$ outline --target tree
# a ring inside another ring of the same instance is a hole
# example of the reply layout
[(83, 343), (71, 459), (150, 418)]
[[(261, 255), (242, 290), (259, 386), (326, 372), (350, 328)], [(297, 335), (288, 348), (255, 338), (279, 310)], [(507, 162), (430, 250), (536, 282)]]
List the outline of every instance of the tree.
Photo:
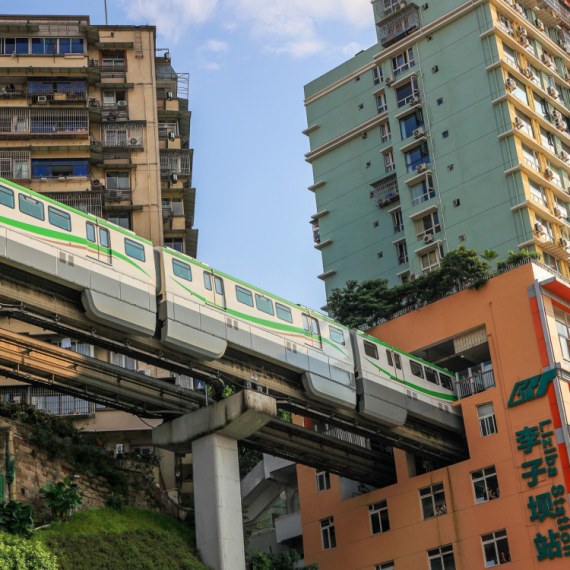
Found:
[[(254, 551), (250, 560), (252, 570), (295, 570), (298, 568), (297, 564), (301, 559), (300, 555), (294, 550), (291, 551), (280, 554), (282, 555), (267, 554), (261, 551)], [(307, 570), (318, 570), (318, 564), (313, 564), (308, 566), (303, 566)]]
[(490, 264), (492, 272), (494, 270), (493, 261), (498, 257), (498, 253), (494, 250), (488, 249), (482, 251), (480, 255), (484, 260)]

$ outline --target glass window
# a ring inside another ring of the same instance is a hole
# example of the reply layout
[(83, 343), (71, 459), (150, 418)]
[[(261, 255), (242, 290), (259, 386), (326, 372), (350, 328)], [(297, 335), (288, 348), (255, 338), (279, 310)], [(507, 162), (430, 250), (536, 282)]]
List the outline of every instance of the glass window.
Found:
[(428, 273), (438, 268), (440, 264), (441, 260), (441, 255), (439, 249), (436, 248), (420, 256), (420, 261), (422, 269), (424, 273)]
[(135, 241), (125, 238), (125, 251), (128, 256), (144, 262), (145, 260), (145, 249), (143, 245)]
[(369, 505), (369, 512), (372, 535), (378, 534), (389, 531), (390, 527), (387, 504), (386, 499), (375, 504)]
[(325, 471), (316, 471), (316, 477), (317, 491), (320, 492), (325, 491), (331, 488), (330, 480), (330, 476), (329, 472)]
[(255, 296), (255, 300), (257, 309), (272, 316), (274, 315), (273, 302), (268, 298), (256, 293)]
[(419, 128), (424, 126), (423, 117), (421, 110), (417, 110), (416, 112), (410, 114), (403, 118), (399, 120), (402, 140), (404, 140), (412, 136), (415, 130)]
[(425, 376), (427, 381), (434, 384), (438, 385), (439, 384), (436, 371), (430, 368), (426, 367), (425, 368)]
[(515, 118), (515, 124), (519, 129), (523, 131), (531, 137), (534, 137), (534, 134), (532, 126), (532, 122), (530, 118), (525, 114), (520, 111), (521, 110), (516, 109), (515, 112), (516, 117)]
[(291, 309), (279, 303), (275, 303), (276, 313), (278, 318), (287, 322), (292, 323), (293, 323), (293, 319)]
[(218, 295), (224, 295), (224, 293), (223, 282), (221, 278), (215, 275), (214, 280), (215, 286), (215, 290)]
[(414, 206), (418, 205), (435, 197), (435, 190), (434, 190), (431, 177), (428, 178), (421, 181), (421, 182), (410, 187), (411, 196), (412, 200), (412, 205)]
[(423, 520), (446, 514), (447, 510), (443, 483), (438, 483), (419, 490), (420, 499), (422, 508)]
[(342, 344), (343, 345), (345, 344), (343, 331), (337, 328), (330, 326), (329, 325), (330, 336), (331, 340), (332, 340), (338, 344)]
[(495, 418), (493, 403), (492, 402), (478, 406), (477, 405), (477, 410), (479, 421), (481, 436), (484, 437), (497, 433), (496, 419)]
[(67, 231), (71, 231), (71, 219), (69, 214), (59, 209), (49, 206), (48, 209), (48, 217), (50, 224), (65, 230)]
[(412, 360), (410, 360), (410, 366), (412, 374), (420, 378), (423, 378), (423, 367), (419, 364), (416, 362)]
[(129, 171), (107, 171), (106, 176), (107, 189), (130, 189), (130, 176)]
[(449, 376), (440, 372), (439, 374), (441, 385), (444, 388), (453, 391), (453, 385), (452, 378)]
[(414, 57), (412, 48), (410, 48), (392, 58), (392, 63), (394, 77), (402, 73), (406, 71), (415, 65)]
[(212, 283), (211, 276), (209, 273), (205, 272), (204, 273), (204, 285), (206, 289), (212, 291)]
[(9, 189), (4, 187), (0, 187), (0, 204), (1, 204), (10, 208), (14, 208), (14, 192)]
[(71, 39), (69, 38), (60, 38), (59, 41), (59, 52), (60, 54), (64, 54), (71, 53)]
[(389, 151), (383, 154), (384, 157), (385, 171), (388, 172), (395, 170), (395, 163), (394, 158), (393, 151)]
[(391, 131), (390, 126), (388, 122), (382, 124), (380, 128), (381, 130), (381, 138), (382, 142), (386, 142), (390, 140), (391, 140)]
[(239, 302), (252, 307), (254, 306), (253, 301), (253, 297), (252, 292), (240, 286), (236, 286), (236, 297)]
[(334, 522), (333, 516), (328, 518), (320, 521), (321, 526), (322, 542), (324, 551), (325, 550), (337, 547), (336, 546), (336, 542)]
[(512, 92), (516, 97), (528, 105), (529, 103), (528, 94), (525, 85), (514, 77), (509, 74), (509, 78), (514, 82), (514, 88)]
[(44, 212), (44, 207), (43, 203), (25, 194), (19, 194), (19, 208), (22, 213), (43, 221), (45, 219)]
[(375, 570), (395, 570), (395, 568), (394, 561), (389, 561), (375, 566)]
[(484, 552), (486, 567), (493, 567), (497, 565), (501, 565), (506, 563), (511, 562), (510, 552), (506, 530), (502, 530), (483, 535), (481, 538)]
[(130, 214), (125, 212), (126, 213), (110, 213), (108, 216), (108, 221), (116, 225), (131, 230), (131, 219)]
[(71, 41), (71, 52), (74, 53), (84, 53), (84, 39), (82, 38), (72, 38)]
[(374, 85), (377, 85), (383, 82), (383, 73), (381, 67), (376, 67), (372, 69), (373, 75), (373, 79)]
[(110, 249), (110, 234), (108, 230), (103, 228), (99, 228), (99, 242), (101, 247), (108, 249)]
[(387, 109), (386, 98), (385, 93), (382, 93), (377, 96), (377, 103), (378, 113), (383, 113), (387, 111)]
[(42, 38), (32, 38), (32, 54), (41, 55), (43, 55), (45, 51), (44, 43), (44, 39)]
[(420, 145), (405, 153), (406, 164), (407, 168), (407, 172), (411, 172), (415, 170), (419, 165), (424, 163), (426, 164), (430, 162), (430, 158), (427, 145), (426, 143), (421, 143)]
[(456, 570), (452, 545), (448, 545), (427, 551), (430, 570)]
[(547, 202), (546, 195), (544, 187), (541, 186), (531, 179), (528, 179), (531, 197), (537, 202), (544, 206), (547, 206)]
[(15, 38), (5, 38), (5, 54), (8, 55), (15, 53), (16, 47), (15, 49), (16, 42)]
[(400, 265), (404, 264), (408, 262), (408, 259), (407, 244), (405, 240), (398, 241), (395, 245), (397, 252), (398, 261), (399, 265)]
[(414, 76), (409, 83), (403, 86), (396, 89), (396, 96), (398, 107), (402, 107), (409, 103), (412, 98), (416, 97), (418, 93), (417, 82), (416, 78)]
[(177, 259), (173, 258), (172, 263), (173, 261), (173, 269), (174, 275), (182, 278), (188, 281), (192, 281), (191, 266)]
[(303, 327), (305, 331), (310, 332), (310, 327), (308, 315), (304, 314), (302, 316)]
[(19, 54), (28, 54), (29, 52), (29, 42), (28, 38), (16, 38), (16, 52)]
[(472, 482), (476, 501), (476, 503), (480, 503), (496, 499), (500, 497), (500, 493), (498, 483), (495, 467), (491, 466), (471, 473)]
[(374, 344), (368, 341), (364, 341), (364, 349), (365, 355), (377, 360), (379, 359), (378, 350), (377, 346)]
[(92, 224), (87, 222), (86, 225), (86, 234), (88, 241), (95, 243), (96, 243), (96, 233), (95, 226)]
[(505, 44), (503, 44), (503, 49), (505, 61), (512, 65), (514, 67), (518, 67), (518, 56), (516, 52), (511, 48)]
[(183, 238), (165, 238), (164, 242), (166, 246), (179, 252), (184, 253), (184, 242)]
[(394, 233), (399, 233), (403, 231), (404, 229), (402, 212), (401, 209), (399, 209), (391, 213), (394, 231)]

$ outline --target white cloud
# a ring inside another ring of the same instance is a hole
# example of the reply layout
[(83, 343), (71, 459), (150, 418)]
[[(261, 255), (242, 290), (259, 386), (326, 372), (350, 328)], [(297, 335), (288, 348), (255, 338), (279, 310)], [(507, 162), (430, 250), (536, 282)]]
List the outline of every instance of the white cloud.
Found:
[(226, 52), (229, 50), (229, 46), (226, 42), (218, 40), (211, 39), (204, 43), (200, 48), (201, 51), (208, 51), (217, 53)]
[(347, 57), (351, 57), (355, 55), (364, 49), (361, 45), (356, 42), (352, 42), (348, 44), (341, 48), (341, 52)]
[(214, 62), (205, 62), (200, 64), (200, 68), (205, 70), (206, 71), (211, 72), (215, 72), (220, 70), (221, 68), (221, 64)]

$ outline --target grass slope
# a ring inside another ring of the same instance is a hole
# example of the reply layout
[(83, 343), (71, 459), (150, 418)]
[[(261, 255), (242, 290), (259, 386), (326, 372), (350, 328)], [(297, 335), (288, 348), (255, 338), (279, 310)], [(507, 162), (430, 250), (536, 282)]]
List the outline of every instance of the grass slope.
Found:
[(132, 507), (126, 507), (121, 512), (108, 508), (94, 509), (74, 514), (69, 523), (52, 524), (49, 528), (36, 532), (33, 539), (40, 542), (50, 551), (57, 556), (60, 570), (113, 570), (117, 569), (134, 570), (209, 570), (199, 560), (194, 546), (195, 540), (194, 534), (183, 525), (165, 515)]

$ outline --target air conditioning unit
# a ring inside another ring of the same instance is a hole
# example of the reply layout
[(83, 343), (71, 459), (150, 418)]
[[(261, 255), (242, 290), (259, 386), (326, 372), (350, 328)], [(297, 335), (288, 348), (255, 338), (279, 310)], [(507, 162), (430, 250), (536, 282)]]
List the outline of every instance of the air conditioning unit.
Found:
[(521, 14), (524, 15), (524, 10), (522, 6), (518, 3), (515, 3), (514, 5), (514, 9)]
[(169, 52), (167, 51), (164, 55), (165, 62), (166, 61), (168, 62), (171, 61), (171, 56)]
[(392, 75), (385, 77), (385, 83), (388, 87), (389, 86), (395, 82), (395, 77)]
[(527, 67), (524, 67), (520, 69), (522, 75), (528, 78), (532, 78), (533, 76), (533, 74), (531, 69)]
[(562, 237), (559, 241), (561, 247), (565, 248), (567, 247), (569, 243), (567, 239)]
[(523, 122), (519, 117), (515, 117), (514, 122), (514, 124), (517, 129), (521, 129), (523, 126)]
[(135, 147), (142, 146), (137, 138), (134, 137), (129, 140), (129, 146), (131, 147)]
[(152, 375), (150, 373), (151, 371), (147, 369), (136, 369), (137, 373), (142, 374), (146, 375), (144, 376), (148, 376)]
[(505, 3), (511, 6), (513, 6), (513, 0), (505, 0)]
[(507, 89), (511, 90), (511, 91), (515, 89), (516, 87), (516, 83), (514, 79), (510, 78), (508, 78), (505, 83)]
[(43, 104), (47, 103), (47, 96), (43, 95), (39, 95), (37, 98), (37, 103), (39, 104)]
[(557, 99), (559, 95), (559, 94), (558, 90), (554, 88), (549, 86), (547, 89), (548, 94), (555, 99)]
[(519, 37), (519, 43), (520, 43), (522, 47), (526, 48), (530, 46), (530, 42), (528, 38), (525, 36), (521, 37)]
[(425, 234), (423, 238), (423, 242), (426, 244), (432, 243), (434, 239), (434, 238), (433, 234)]
[(172, 183), (175, 184), (178, 182), (178, 175), (176, 173), (172, 173), (170, 177)]
[(544, 25), (541, 20), (536, 19), (535, 22), (535, 26), (540, 30), (544, 32), (545, 29)]
[(102, 184), (100, 180), (99, 179), (95, 179), (93, 180), (92, 181), (92, 187), (94, 188), (98, 188), (102, 186)]
[(415, 274), (410, 274), (410, 281), (414, 281), (420, 277), (420, 274), (414, 273)]
[(421, 127), (419, 127), (413, 131), (413, 134), (414, 138), (418, 139), (425, 136), (425, 129)]
[(420, 98), (418, 97), (412, 97), (409, 101), (410, 106), (415, 106), (419, 104), (420, 104)]
[(534, 226), (534, 228), (535, 232), (539, 234), (543, 234), (545, 233), (545, 229), (543, 225), (541, 223), (537, 222), (536, 222)]
[(172, 141), (174, 141), (176, 139), (176, 135), (175, 132), (171, 131), (168, 134), (168, 139)]
[(554, 122), (555, 127), (559, 130), (562, 131), (566, 130), (566, 123), (564, 119), (556, 119)]
[(428, 168), (426, 163), (422, 163), (416, 167), (416, 171), (417, 173), (421, 173), (426, 172)]
[(560, 208), (556, 207), (554, 209), (554, 215), (559, 218), (563, 217), (562, 216), (562, 210)]
[(570, 156), (567, 151), (561, 150), (559, 154), (559, 157), (562, 161), (567, 162), (570, 158)]
[(553, 171), (549, 168), (546, 168), (544, 172), (544, 177), (548, 179), (552, 179), (554, 175)]
[(118, 101), (117, 104), (118, 107), (127, 107), (127, 101)]
[(172, 100), (173, 98), (173, 93), (172, 91), (168, 91), (166, 95), (168, 100)]
[(549, 55), (548, 55), (544, 53), (542, 55), (542, 61), (545, 65), (550, 66), (552, 65), (552, 61)]
[(522, 37), (526, 37), (527, 35), (527, 30), (522, 26), (518, 26), (517, 28), (517, 32), (518, 36)]
[(561, 119), (562, 117), (561, 113), (557, 110), (553, 110), (551, 113), (551, 117), (555, 120), (557, 119)]

